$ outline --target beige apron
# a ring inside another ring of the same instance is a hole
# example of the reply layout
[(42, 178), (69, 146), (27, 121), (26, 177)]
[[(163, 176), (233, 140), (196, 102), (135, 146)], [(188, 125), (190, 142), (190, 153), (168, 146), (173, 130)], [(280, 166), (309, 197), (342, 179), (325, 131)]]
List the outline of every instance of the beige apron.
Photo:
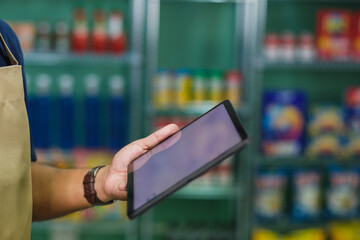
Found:
[(22, 68), (12, 54), (6, 44), (0, 33), (0, 42), (6, 50), (12, 65), (5, 67), (0, 67), (0, 239), (13, 239), (15, 240), (30, 239), (32, 215), (32, 198), (31, 175), (30, 146), (30, 138), (27, 114), (25, 106), (22, 73)]

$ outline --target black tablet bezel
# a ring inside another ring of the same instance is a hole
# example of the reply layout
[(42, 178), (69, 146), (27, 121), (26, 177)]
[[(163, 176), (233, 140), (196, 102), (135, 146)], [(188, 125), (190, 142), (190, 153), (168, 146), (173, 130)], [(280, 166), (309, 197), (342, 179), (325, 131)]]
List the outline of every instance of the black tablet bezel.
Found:
[(223, 104), (242, 140), (242, 141), (225, 152), (225, 153), (209, 162), (199, 169), (191, 174), (168, 189), (162, 193), (158, 195), (142, 206), (136, 210), (133, 209), (133, 172), (128, 171), (128, 185), (127, 189), (128, 193), (127, 206), (127, 214), (130, 219), (132, 219), (144, 212), (156, 204), (193, 180), (201, 175), (205, 172), (219, 163), (244, 147), (249, 143), (248, 136), (245, 130), (232, 105), (229, 100), (225, 100), (191, 122), (183, 128), (178, 131), (180, 131), (188, 126), (197, 120), (210, 112), (214, 109)]

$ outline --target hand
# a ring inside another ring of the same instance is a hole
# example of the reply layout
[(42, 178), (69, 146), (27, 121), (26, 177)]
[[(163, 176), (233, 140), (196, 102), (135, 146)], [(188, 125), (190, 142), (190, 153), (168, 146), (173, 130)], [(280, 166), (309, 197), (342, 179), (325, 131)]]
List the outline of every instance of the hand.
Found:
[[(102, 201), (105, 202), (112, 200), (127, 200), (127, 179), (128, 167), (129, 163), (150, 150), (162, 141), (170, 136), (179, 130), (178, 126), (174, 124), (170, 124), (155, 132), (147, 137), (133, 142), (129, 144), (116, 153), (110, 166), (107, 166), (99, 170), (96, 178), (95, 185), (95, 190), (96, 188), (98, 198)], [(181, 137), (180, 136), (175, 138), (178, 139)], [(171, 146), (174, 142), (173, 140)], [(144, 161), (141, 165), (145, 163)]]

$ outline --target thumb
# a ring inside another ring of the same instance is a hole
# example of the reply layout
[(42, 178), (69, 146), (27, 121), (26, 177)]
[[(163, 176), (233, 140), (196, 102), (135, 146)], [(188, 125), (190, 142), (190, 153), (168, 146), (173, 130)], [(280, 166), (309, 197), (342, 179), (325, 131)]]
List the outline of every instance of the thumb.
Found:
[(179, 127), (175, 124), (169, 124), (145, 138), (135, 141), (129, 144), (120, 150), (114, 157), (113, 163), (113, 167), (118, 171), (126, 171), (130, 162), (131, 162), (154, 147), (161, 142), (179, 130)]

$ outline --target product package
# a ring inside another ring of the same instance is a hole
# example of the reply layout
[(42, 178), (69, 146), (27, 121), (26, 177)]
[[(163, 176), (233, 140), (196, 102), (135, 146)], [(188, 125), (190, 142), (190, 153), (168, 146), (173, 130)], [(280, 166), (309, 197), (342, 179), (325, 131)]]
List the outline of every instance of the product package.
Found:
[(327, 206), (327, 211), (330, 218), (334, 218), (347, 219), (352, 218), (357, 216), (359, 208), (359, 181), (360, 179), (359, 170), (355, 168), (349, 169), (344, 169), (333, 167), (329, 169), (329, 178), (327, 194), (326, 198)]
[(323, 133), (327, 133), (342, 134), (344, 131), (345, 127), (343, 109), (339, 106), (334, 106), (328, 105), (330, 106), (317, 105), (312, 108), (309, 123), (309, 136), (315, 136)]
[(286, 194), (287, 178), (286, 173), (283, 169), (269, 171), (267, 170), (259, 169), (256, 174), (255, 181), (255, 209), (256, 215), (260, 221), (275, 220), (281, 219), (285, 216), (286, 204), (285, 206), (286, 198)]
[(298, 170), (294, 172), (292, 177), (293, 203), (291, 211), (292, 217), (295, 221), (300, 221), (319, 220), (321, 216), (322, 205), (321, 202), (321, 177), (319, 172), (315, 170)]
[(304, 147), (304, 132), (305, 120), (306, 98), (304, 92), (293, 90), (280, 90), (276, 91), (268, 91), (264, 93), (263, 102), (262, 138), (262, 150), (265, 156), (297, 156), (302, 154)]
[(320, 228), (311, 228), (309, 229), (305, 229), (295, 230), (291, 232), (283, 237), (283, 240), (326, 240), (327, 238), (326, 234), (324, 230)]
[(336, 222), (329, 224), (328, 230), (330, 239), (333, 240), (359, 240), (360, 238), (360, 223), (356, 221), (353, 221), (349, 222)]
[(344, 143), (345, 139), (338, 136), (334, 134), (321, 134), (321, 135), (313, 137), (314, 138), (309, 139), (309, 141), (307, 149), (307, 155), (313, 158), (314, 157), (332, 157), (330, 158), (338, 157), (342, 156)]
[(346, 156), (350, 158), (353, 158), (360, 157), (360, 134), (358, 135), (350, 136), (348, 139), (346, 149)]
[(320, 228), (299, 229), (285, 234), (278, 233), (268, 229), (262, 228), (257, 228), (259, 229), (255, 229), (252, 235), (252, 239), (255, 240), (308, 240), (326, 240), (326, 234), (324, 230)]
[(319, 59), (324, 60), (345, 60), (349, 58), (351, 45), (351, 15), (349, 11), (340, 9), (325, 9), (318, 12), (317, 14), (316, 39)]
[(347, 126), (353, 135), (354, 134), (359, 134), (360, 136), (360, 86), (355, 86), (347, 89), (345, 94), (345, 98)]
[(271, 230), (263, 228), (258, 228), (254, 230), (252, 234), (252, 240), (282, 240), (282, 236), (279, 234)]
[(354, 13), (353, 12), (352, 23), (352, 50), (351, 48), (352, 58), (355, 60), (359, 61), (360, 59), (360, 12), (358, 11)]
[(343, 148), (346, 141), (345, 137), (345, 128), (344, 113), (343, 109), (339, 106), (333, 105), (316, 105), (312, 107), (308, 127), (308, 139), (307, 154), (311, 157), (339, 157), (343, 156)]

